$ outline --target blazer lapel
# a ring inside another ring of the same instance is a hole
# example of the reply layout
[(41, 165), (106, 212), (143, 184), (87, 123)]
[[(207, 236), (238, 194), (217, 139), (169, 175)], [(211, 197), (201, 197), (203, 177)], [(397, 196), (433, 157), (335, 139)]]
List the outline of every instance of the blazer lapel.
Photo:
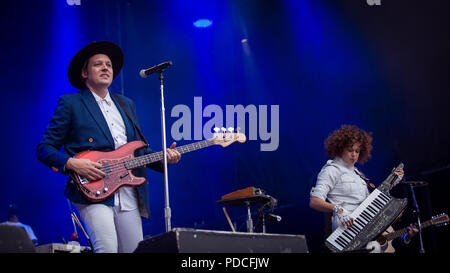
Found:
[(113, 148), (115, 147), (113, 138), (106, 121), (97, 102), (96, 102), (94, 97), (89, 90), (83, 90), (82, 97), (81, 96), (82, 101), (101, 130), (110, 143)]

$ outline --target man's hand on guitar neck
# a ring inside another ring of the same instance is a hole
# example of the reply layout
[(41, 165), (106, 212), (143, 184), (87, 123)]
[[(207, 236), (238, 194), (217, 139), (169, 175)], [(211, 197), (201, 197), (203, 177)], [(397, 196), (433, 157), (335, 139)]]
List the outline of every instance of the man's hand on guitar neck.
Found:
[(181, 154), (175, 149), (176, 145), (176, 142), (173, 142), (170, 147), (171, 148), (167, 148), (167, 163), (177, 163), (181, 158)]
[(408, 233), (407, 233), (404, 238), (403, 236), (404, 242), (408, 244), (414, 236), (418, 233), (418, 229), (416, 225), (414, 224), (410, 224), (408, 228), (407, 226)]
[[(178, 163), (178, 162), (181, 158), (181, 154), (175, 149), (176, 145), (176, 142), (173, 142), (170, 147), (171, 148), (167, 148), (167, 163)], [(164, 163), (162, 159), (160, 162), (161, 164), (161, 166), (164, 170)]]
[[(404, 175), (404, 171), (402, 167), (401, 169), (400, 169), (396, 171), (395, 172), (396, 176), (397, 174), (397, 179), (395, 181), (391, 186), (390, 189), (391, 189), (399, 183), (402, 179)], [(395, 168), (395, 166), (393, 169), (394, 172)]]
[(84, 177), (91, 181), (102, 179), (104, 176), (105, 178), (105, 173), (99, 169), (103, 168), (102, 167), (101, 163), (94, 162), (88, 159), (69, 158), (65, 166), (65, 168), (71, 170)]

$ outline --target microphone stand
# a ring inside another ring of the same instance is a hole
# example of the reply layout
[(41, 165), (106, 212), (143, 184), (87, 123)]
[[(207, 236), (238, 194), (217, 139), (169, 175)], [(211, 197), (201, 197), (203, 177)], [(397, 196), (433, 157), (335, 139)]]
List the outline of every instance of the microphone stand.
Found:
[(246, 223), (247, 227), (247, 232), (254, 232), (253, 225), (253, 224), (250, 208), (250, 202), (245, 202), (247, 207), (247, 219)]
[(158, 71), (159, 75), (160, 86), (161, 118), (161, 126), (162, 142), (163, 156), (164, 178), (164, 183), (165, 205), (164, 212), (165, 218), (165, 222), (166, 232), (169, 232), (171, 229), (171, 210), (169, 204), (169, 195), (168, 180), (167, 157), (166, 133), (165, 120), (164, 94), (163, 89), (164, 91), (163, 78), (163, 69)]
[(423, 247), (422, 233), (420, 217), (420, 213), (417, 201), (416, 200), (414, 191), (413, 186), (414, 185), (410, 184), (410, 187), (412, 195), (415, 208), (414, 214), (415, 213), (417, 217), (417, 218), (419, 234), (420, 245), (420, 249), (419, 252), (421, 253), (425, 253), (424, 246)]

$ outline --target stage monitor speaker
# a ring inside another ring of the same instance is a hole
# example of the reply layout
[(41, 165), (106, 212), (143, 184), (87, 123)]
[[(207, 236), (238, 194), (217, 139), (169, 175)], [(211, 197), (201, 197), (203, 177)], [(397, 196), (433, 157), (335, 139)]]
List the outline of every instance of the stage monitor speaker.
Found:
[(190, 229), (182, 228), (175, 228), (170, 231), (148, 239), (141, 241), (134, 252), (137, 253), (307, 253), (308, 251), (306, 240), (304, 235), (299, 235), (260, 233), (250, 233), (221, 231)]
[(0, 225), (0, 253), (36, 253), (35, 248), (26, 231), (22, 227), (6, 225)]

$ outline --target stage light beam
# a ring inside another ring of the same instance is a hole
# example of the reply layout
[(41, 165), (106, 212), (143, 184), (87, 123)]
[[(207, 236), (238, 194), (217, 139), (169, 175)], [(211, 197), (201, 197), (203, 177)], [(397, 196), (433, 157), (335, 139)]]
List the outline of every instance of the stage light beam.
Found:
[(207, 28), (211, 26), (213, 22), (211, 21), (213, 20), (205, 19), (200, 19), (196, 21), (192, 24), (196, 27), (199, 28)]

